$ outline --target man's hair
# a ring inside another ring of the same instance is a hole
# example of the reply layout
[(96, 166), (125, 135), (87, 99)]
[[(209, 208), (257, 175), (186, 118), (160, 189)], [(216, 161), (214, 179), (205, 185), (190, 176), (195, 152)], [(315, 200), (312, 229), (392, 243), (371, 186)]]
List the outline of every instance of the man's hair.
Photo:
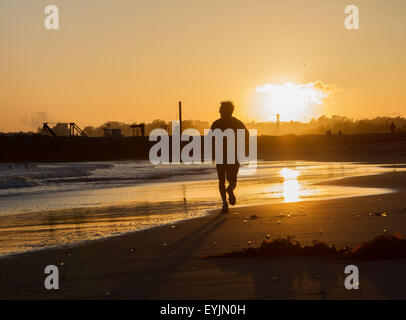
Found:
[(221, 115), (227, 115), (231, 116), (234, 110), (234, 106), (233, 102), (229, 101), (222, 101), (220, 107), (220, 111)]

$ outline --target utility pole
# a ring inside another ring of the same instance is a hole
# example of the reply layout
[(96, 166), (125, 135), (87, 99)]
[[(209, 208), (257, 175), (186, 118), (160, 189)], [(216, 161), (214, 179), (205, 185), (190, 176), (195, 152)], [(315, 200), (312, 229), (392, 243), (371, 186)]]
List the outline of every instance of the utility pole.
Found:
[(180, 131), (180, 135), (182, 135), (182, 103), (183, 102), (179, 101), (179, 119)]

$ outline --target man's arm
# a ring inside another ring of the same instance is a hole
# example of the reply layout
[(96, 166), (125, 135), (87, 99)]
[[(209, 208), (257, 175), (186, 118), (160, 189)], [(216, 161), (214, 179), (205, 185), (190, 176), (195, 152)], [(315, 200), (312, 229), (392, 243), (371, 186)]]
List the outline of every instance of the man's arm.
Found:
[[(212, 161), (215, 161), (215, 145), (213, 143), (213, 139), (210, 139), (210, 141), (212, 152)], [(210, 130), (212, 130), (212, 131), (216, 129), (216, 122), (213, 122), (211, 126)]]
[[(244, 130), (244, 148), (245, 152), (244, 156), (247, 156), (249, 153), (249, 132), (245, 125), (244, 126), (243, 122), (238, 119), (234, 119), (236, 120), (234, 126), (236, 137), (236, 143), (239, 144), (240, 144), (240, 142), (238, 138), (238, 133), (240, 130)], [(242, 145), (241, 146), (242, 148)]]
[(244, 129), (245, 131), (245, 148), (247, 154), (249, 150), (249, 131), (246, 127), (243, 122), (240, 121), (241, 129)]

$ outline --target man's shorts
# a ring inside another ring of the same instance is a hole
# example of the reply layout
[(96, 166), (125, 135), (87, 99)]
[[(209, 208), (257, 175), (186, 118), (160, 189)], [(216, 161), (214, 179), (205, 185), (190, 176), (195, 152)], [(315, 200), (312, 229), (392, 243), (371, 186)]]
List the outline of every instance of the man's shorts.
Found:
[(217, 164), (216, 166), (218, 177), (220, 183), (224, 183), (226, 178), (229, 183), (234, 183), (234, 185), (237, 181), (237, 176), (239, 169), (239, 164)]

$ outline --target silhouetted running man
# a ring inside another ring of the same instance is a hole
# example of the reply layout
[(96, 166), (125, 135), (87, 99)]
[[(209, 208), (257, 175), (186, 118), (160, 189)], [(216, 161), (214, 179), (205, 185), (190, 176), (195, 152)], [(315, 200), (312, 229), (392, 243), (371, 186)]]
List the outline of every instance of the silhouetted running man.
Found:
[[(227, 161), (227, 139), (223, 139), (223, 163), (221, 164), (216, 163), (216, 167), (219, 181), (219, 189), (223, 204), (221, 213), (227, 213), (229, 210), (226, 195), (227, 192), (229, 197), (228, 201), (231, 205), (235, 205), (236, 201), (236, 198), (233, 191), (236, 187), (237, 181), (237, 176), (240, 165), (237, 158), (237, 129), (245, 129), (245, 141), (246, 147), (249, 137), (249, 132), (243, 123), (239, 120), (232, 116), (234, 109), (234, 104), (230, 101), (221, 102), (219, 111), (221, 116), (221, 118), (213, 122), (211, 130), (220, 129), (223, 131), (227, 129), (233, 129), (235, 137), (235, 159), (234, 163), (228, 164)], [(225, 187), (226, 178), (229, 184), (227, 188)]]

